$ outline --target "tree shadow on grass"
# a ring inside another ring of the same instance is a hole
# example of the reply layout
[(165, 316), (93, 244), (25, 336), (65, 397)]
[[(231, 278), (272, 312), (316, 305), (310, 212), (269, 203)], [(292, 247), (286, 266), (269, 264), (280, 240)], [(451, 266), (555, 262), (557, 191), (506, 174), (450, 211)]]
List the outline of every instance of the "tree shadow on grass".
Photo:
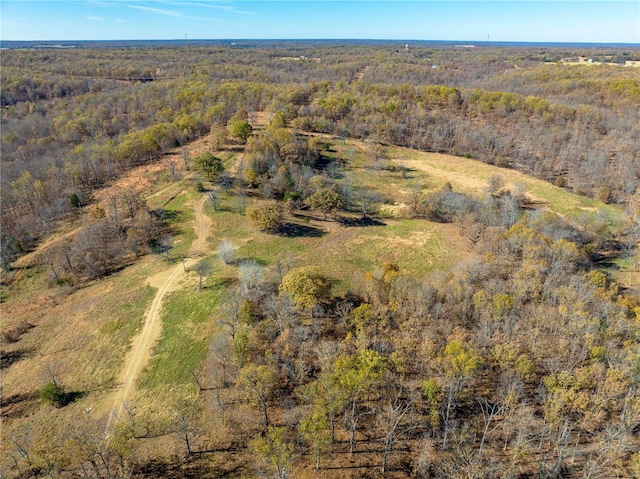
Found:
[(210, 290), (217, 289), (225, 287), (230, 287), (237, 283), (237, 280), (234, 278), (222, 278), (217, 281), (211, 284), (205, 285), (202, 286), (201, 290)]
[(292, 238), (299, 237), (315, 237), (317, 238), (322, 237), (327, 233), (320, 229), (314, 227), (292, 223), (284, 223), (273, 232), (279, 236), (292, 237)]
[(386, 223), (374, 218), (367, 217), (363, 218), (338, 218), (337, 220), (342, 226), (351, 227), (361, 227), (382, 226), (386, 226)]
[(182, 214), (180, 211), (161, 208), (157, 208), (151, 211), (152, 216), (161, 221), (169, 222), (170, 221), (175, 221)]
[(193, 479), (205, 477), (240, 477), (246, 470), (243, 464), (238, 463), (234, 464), (218, 464), (211, 469), (210, 465), (205, 465), (201, 459), (203, 454), (208, 454), (212, 452), (222, 452), (229, 451), (229, 449), (221, 449), (219, 450), (194, 452), (191, 457), (183, 458), (176, 458), (172, 460), (161, 460), (155, 459), (136, 465), (134, 472), (143, 477), (151, 479)]
[(34, 350), (27, 348), (23, 348), (10, 351), (0, 350), (0, 370), (3, 370), (9, 367), (13, 364), (21, 360), (26, 358), (31, 357)]
[(29, 411), (37, 408), (38, 394), (37, 392), (30, 392), (28, 393), (21, 393), (2, 398), (2, 402), (0, 406), (0, 418), (5, 419), (21, 417), (27, 414)]
[(59, 407), (63, 407), (76, 401), (80, 399), (85, 396), (85, 392), (73, 391), (64, 392), (61, 397), (59, 403)]

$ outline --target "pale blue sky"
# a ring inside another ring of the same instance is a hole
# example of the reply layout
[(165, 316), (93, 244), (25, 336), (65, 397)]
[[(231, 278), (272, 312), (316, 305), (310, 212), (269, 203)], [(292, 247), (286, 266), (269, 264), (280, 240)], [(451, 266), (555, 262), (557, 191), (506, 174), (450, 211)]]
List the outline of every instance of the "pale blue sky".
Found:
[(492, 41), (640, 43), (640, 0), (612, 1), (507, 0), (499, 1), (474, 0), (470, 1), (363, 1), (342, 0), (306, 1), (300, 0), (278, 1), (210, 0), (0, 0), (1, 40), (122, 40), (145, 39), (184, 39), (186, 34), (189, 39), (369, 39), (485, 41), (488, 35)]

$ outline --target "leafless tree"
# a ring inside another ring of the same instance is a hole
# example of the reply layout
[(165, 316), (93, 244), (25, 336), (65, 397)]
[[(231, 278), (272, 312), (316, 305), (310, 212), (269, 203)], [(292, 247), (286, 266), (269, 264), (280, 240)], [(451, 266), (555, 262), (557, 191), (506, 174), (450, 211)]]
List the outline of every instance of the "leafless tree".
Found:
[(478, 398), (477, 400), (481, 409), (484, 426), (483, 425), (482, 437), (479, 448), (479, 454), (482, 453), (488, 435), (499, 427), (501, 423), (498, 423), (491, 427), (491, 423), (501, 416), (504, 410), (504, 405), (499, 403), (490, 404), (486, 398)]
[(182, 149), (182, 158), (184, 163), (184, 167), (185, 171), (189, 171), (190, 167), (190, 163), (191, 157), (188, 148), (184, 147)]
[(251, 259), (241, 260), (238, 269), (238, 273), (242, 288), (245, 292), (249, 292), (258, 287), (265, 272), (264, 267), (259, 264), (256, 260)]
[(198, 423), (198, 419), (201, 412), (200, 408), (194, 401), (183, 401), (172, 408), (172, 431), (180, 440), (184, 444), (187, 456), (191, 455), (195, 452), (194, 447), (196, 447), (199, 439), (204, 435)]
[(163, 163), (166, 168), (170, 171), (172, 179), (175, 181), (178, 179), (177, 170), (177, 158), (172, 155), (166, 155), (163, 160)]
[(202, 289), (202, 282), (204, 277), (210, 273), (212, 268), (210, 264), (207, 259), (202, 259), (195, 265), (194, 269), (198, 275), (199, 279), (198, 284), (198, 289)]
[(495, 196), (499, 195), (500, 192), (506, 183), (504, 179), (501, 175), (495, 174), (490, 176), (487, 182), (487, 191), (490, 195)]
[(226, 264), (233, 264), (235, 261), (235, 247), (232, 242), (228, 241), (222, 241), (218, 248), (218, 258)]
[(414, 401), (414, 391), (404, 391), (400, 389), (389, 399), (377, 417), (377, 421), (383, 436), (384, 449), (382, 455), (382, 462), (381, 471), (383, 474), (387, 472), (388, 458), (394, 447), (397, 441), (397, 432), (404, 418), (411, 409)]

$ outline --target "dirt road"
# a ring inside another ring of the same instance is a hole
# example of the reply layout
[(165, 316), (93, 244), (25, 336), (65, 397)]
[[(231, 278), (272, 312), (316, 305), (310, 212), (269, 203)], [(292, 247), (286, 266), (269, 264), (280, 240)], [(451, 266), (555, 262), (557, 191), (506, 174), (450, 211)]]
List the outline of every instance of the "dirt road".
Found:
[(178, 285), (180, 280), (186, 275), (185, 269), (187, 270), (197, 262), (198, 258), (207, 253), (207, 237), (212, 225), (212, 220), (203, 212), (206, 196), (194, 206), (196, 239), (187, 254), (184, 267), (182, 263), (176, 265), (149, 278), (147, 282), (158, 290), (146, 315), (143, 327), (138, 336), (134, 338), (131, 349), (125, 358), (125, 365), (118, 380), (118, 384), (105, 431), (105, 436), (109, 436), (115, 423), (122, 418), (126, 407), (135, 390), (135, 383), (138, 377), (148, 362), (152, 348), (160, 336), (162, 328), (161, 327), (160, 314), (164, 297)]

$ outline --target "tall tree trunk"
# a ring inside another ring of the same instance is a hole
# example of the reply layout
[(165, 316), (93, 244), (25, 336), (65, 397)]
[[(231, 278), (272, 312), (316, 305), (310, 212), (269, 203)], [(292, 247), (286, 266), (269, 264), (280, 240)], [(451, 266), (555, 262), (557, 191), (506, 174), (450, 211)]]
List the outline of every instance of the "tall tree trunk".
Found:
[(264, 425), (265, 433), (268, 431), (269, 421), (268, 423), (268, 418), (267, 405), (266, 400), (262, 401), (261, 401), (263, 412)]

